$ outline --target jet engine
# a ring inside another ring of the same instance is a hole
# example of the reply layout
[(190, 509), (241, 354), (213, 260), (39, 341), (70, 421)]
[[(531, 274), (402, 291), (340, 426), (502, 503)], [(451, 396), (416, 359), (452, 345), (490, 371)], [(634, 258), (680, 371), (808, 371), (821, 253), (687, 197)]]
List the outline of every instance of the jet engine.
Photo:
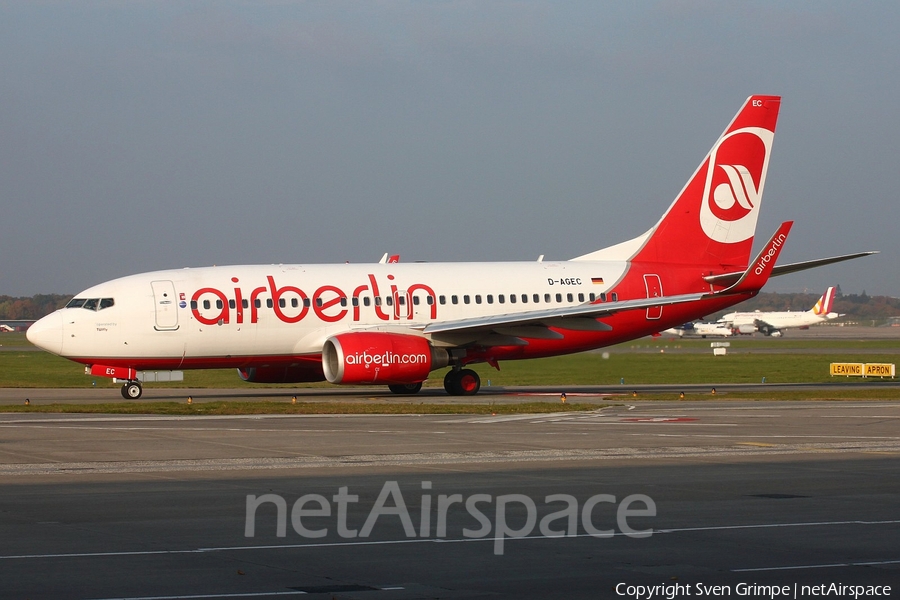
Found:
[(326, 340), (322, 353), (322, 366), (326, 379), (332, 384), (414, 384), (426, 379), (430, 371), (449, 365), (449, 355), (446, 350), (434, 347), (427, 339), (411, 335), (381, 332), (355, 332), (335, 335)]

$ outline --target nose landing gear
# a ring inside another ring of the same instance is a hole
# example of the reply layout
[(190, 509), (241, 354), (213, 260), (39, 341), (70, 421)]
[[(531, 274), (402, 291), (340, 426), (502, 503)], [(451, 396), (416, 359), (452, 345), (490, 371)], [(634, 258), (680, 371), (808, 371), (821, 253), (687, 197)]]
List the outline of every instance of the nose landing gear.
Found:
[(122, 396), (126, 399), (137, 399), (141, 397), (142, 393), (142, 387), (140, 382), (136, 380), (129, 380), (122, 386), (121, 390)]

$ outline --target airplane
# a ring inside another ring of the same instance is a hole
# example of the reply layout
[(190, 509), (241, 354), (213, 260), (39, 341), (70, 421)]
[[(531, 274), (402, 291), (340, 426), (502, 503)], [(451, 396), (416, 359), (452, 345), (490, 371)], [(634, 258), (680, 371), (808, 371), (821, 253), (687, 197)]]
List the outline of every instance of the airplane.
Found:
[(780, 337), (784, 329), (793, 328), (804, 328), (843, 316), (831, 311), (835, 295), (835, 287), (829, 287), (809, 311), (735, 312), (729, 313), (719, 318), (718, 323), (740, 333), (752, 333), (757, 330), (767, 336)]
[(442, 383), (451, 395), (471, 395), (480, 391), (480, 377), (470, 366), (482, 362), (498, 369), (501, 361), (552, 356), (600, 348), (641, 337), (717, 312), (757, 295), (770, 277), (871, 254), (867, 252), (775, 266), (793, 222), (785, 221), (751, 261), (751, 253), (781, 100), (780, 96), (750, 96), (658, 222), (640, 237), (563, 261), (452, 263), (305, 264), (222, 266), (158, 271), (119, 278), (83, 290), (64, 307), (33, 324), (26, 337), (38, 347), (84, 365), (86, 373), (122, 382), (122, 396), (133, 399), (142, 395), (142, 382), (166, 371), (183, 374), (186, 369), (236, 368), (244, 381), (268, 383), (329, 382), (333, 384), (386, 384), (394, 394), (416, 394), (431, 372), (449, 367)]
[(0, 331), (5, 332), (14, 332), (15, 330), (14, 328), (8, 325), (4, 324), (0, 324)]
[(698, 336), (705, 338), (708, 336), (715, 336), (728, 337), (733, 335), (732, 328), (726, 324), (720, 323), (694, 322), (690, 322), (682, 325), (667, 329), (660, 333), (664, 335), (675, 335), (679, 337), (690, 336)]

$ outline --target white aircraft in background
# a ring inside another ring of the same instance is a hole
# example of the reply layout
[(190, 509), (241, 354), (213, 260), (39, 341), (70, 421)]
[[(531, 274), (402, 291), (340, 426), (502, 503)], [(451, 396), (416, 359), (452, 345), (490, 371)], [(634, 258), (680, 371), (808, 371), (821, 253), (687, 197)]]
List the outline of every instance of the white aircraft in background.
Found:
[(778, 96), (752, 96), (747, 100), (658, 223), (637, 238), (565, 261), (493, 263), (401, 263), (310, 265), (223, 266), (160, 271), (115, 279), (80, 292), (66, 307), (41, 319), (28, 330), (28, 339), (41, 348), (85, 365), (88, 373), (124, 381), (122, 392), (127, 399), (141, 397), (141, 381), (185, 369), (236, 368), (243, 380), (267, 383), (326, 381), (336, 384), (387, 384), (394, 393), (416, 393), (431, 371), (450, 366), (443, 383), (449, 394), (466, 395), (479, 391), (479, 375), (467, 366), (482, 362), (498, 368), (500, 361), (574, 353), (635, 339), (721, 310), (755, 296), (770, 277), (868, 254), (862, 253), (775, 267), (793, 222), (784, 222), (751, 261), (751, 252), (780, 104)]
[(732, 312), (721, 317), (717, 322), (739, 333), (750, 334), (757, 330), (767, 336), (779, 337), (782, 335), (782, 330), (790, 328), (804, 328), (843, 316), (831, 311), (835, 295), (835, 287), (829, 287), (809, 311), (776, 311)]
[(14, 332), (15, 330), (14, 328), (9, 326), (5, 324), (0, 324), (0, 331), (5, 332)]
[(728, 325), (720, 323), (691, 322), (660, 332), (664, 335), (676, 335), (680, 337), (690, 336), (698, 336), (704, 338), (708, 336), (713, 336), (728, 337), (733, 335), (733, 331)]

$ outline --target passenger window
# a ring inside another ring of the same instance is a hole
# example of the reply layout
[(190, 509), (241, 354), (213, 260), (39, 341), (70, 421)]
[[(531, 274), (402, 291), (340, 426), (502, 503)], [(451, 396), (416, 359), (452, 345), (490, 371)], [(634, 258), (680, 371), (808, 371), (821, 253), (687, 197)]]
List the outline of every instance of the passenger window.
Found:
[(493, 304), (493, 295), (489, 294), (486, 297), (488, 305), (489, 304)]
[(392, 306), (393, 304), (393, 298), (389, 296), (385, 298), (385, 301), (388, 306)]
[(381, 306), (382, 304), (382, 298), (380, 297), (375, 297), (374, 300), (375, 306)]
[(359, 306), (359, 298), (357, 297), (353, 297), (351, 301), (352, 302), (352, 306), (357, 307)]
[(603, 293), (600, 293), (600, 301), (602, 302), (606, 302), (607, 300), (607, 295), (605, 292), (601, 292)]
[(528, 295), (526, 294), (522, 294), (521, 297), (522, 303), (527, 303), (528, 301)]
[(203, 308), (207, 310), (211, 308), (211, 304), (209, 300), (204, 300), (203, 303)]
[(567, 295), (567, 301), (569, 302), (573, 302), (574, 298), (573, 299), (573, 294), (569, 293)]
[(236, 308), (236, 304), (234, 299), (229, 299), (229, 307), (230, 309), (234, 309)]
[(482, 296), (477, 294), (475, 296), (475, 303), (477, 304), (481, 304), (482, 302)]
[(261, 301), (259, 298), (255, 298), (257, 299), (254, 299), (254, 304), (255, 308), (259, 309), (262, 306)]
[(616, 292), (613, 292), (611, 295), (611, 299), (613, 302), (617, 302), (618, 301), (618, 297)]
[(540, 301), (540, 295), (538, 294), (533, 294), (533, 302), (535, 303), (539, 303)]
[(555, 296), (557, 304), (558, 303), (562, 302), (562, 294), (558, 293)]
[(221, 299), (217, 299), (216, 302), (216, 307), (217, 309), (221, 309), (225, 306), (224, 305)]
[(370, 298), (368, 297), (364, 297), (363, 299), (363, 303), (366, 307), (370, 306), (371, 302)]
[(580, 302), (584, 302), (584, 298), (585, 298), (583, 293), (579, 293), (578, 296), (578, 301)]
[(419, 305), (420, 303), (420, 298), (417, 296), (413, 296), (412, 298), (414, 306), (415, 305)]
[(345, 297), (341, 297), (340, 300), (340, 304), (342, 307), (346, 307), (347, 305), (347, 298)]
[[(510, 297), (510, 303), (515, 303), (517, 302), (517, 298), (515, 294), (511, 294)], [(502, 300), (502, 296), (501, 294), (501, 298)]]
[(114, 299), (112, 298), (103, 298), (105, 299), (101, 299), (99, 309), (101, 310), (114, 306)]
[(294, 308), (298, 308), (299, 306), (299, 299), (295, 297), (291, 299), (291, 306)]
[(273, 308), (273, 299), (269, 298), (266, 299), (266, 304), (267, 308)]
[(446, 298), (444, 295), (440, 295), (442, 296), (439, 296), (439, 302), (441, 305), (445, 305), (446, 303)]
[(464, 304), (470, 304), (470, 296), (468, 295), (464, 295), (463, 298)]
[(595, 294), (594, 293), (590, 293), (589, 296), (589, 300), (590, 302), (594, 302), (596, 298)]
[(249, 307), (249, 301), (246, 299), (242, 299), (242, 306), (244, 309), (248, 309)]
[(308, 298), (304, 298), (303, 301), (303, 306), (307, 308), (311, 307), (311, 300)]
[(404, 296), (398, 295), (398, 301), (399, 305), (403, 306), (406, 304), (405, 299), (406, 301), (406, 297)]
[(544, 300), (546, 303), (550, 303), (551, 301), (551, 294), (547, 293), (544, 296)]
[(198, 308), (198, 304), (196, 300), (192, 300), (190, 303), (190, 306), (192, 310), (196, 310)]
[(316, 305), (317, 307), (321, 307), (323, 306), (323, 302), (321, 298), (316, 298)]
[(426, 303), (430, 306), (434, 304), (434, 298), (431, 296), (426, 296)]
[(451, 302), (453, 305), (457, 305), (458, 303), (458, 296), (456, 295), (451, 295)]

